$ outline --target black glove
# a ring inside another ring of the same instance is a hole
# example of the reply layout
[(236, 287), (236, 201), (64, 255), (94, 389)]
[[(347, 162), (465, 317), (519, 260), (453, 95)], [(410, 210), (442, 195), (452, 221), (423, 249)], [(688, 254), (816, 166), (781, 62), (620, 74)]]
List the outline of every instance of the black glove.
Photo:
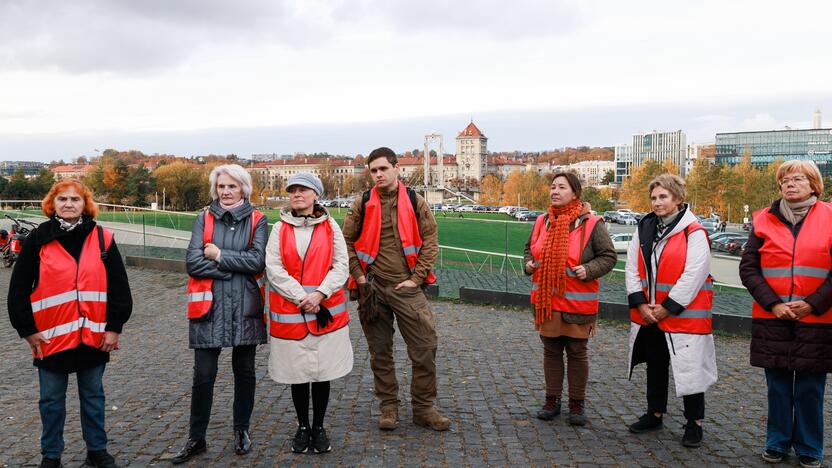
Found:
[(332, 315), (328, 309), (324, 305), (319, 305), (319, 310), (316, 314), (316, 319), (317, 325), (319, 330), (326, 327), (334, 321)]

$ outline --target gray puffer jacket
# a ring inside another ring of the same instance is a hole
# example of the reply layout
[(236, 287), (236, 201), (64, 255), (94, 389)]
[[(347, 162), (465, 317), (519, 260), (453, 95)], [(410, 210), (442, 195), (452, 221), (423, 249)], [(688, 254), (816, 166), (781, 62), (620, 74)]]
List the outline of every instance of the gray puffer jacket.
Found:
[[(264, 317), (264, 305), (253, 275), (265, 271), (265, 251), (268, 235), (268, 221), (264, 215), (255, 228), (253, 240), (249, 249), (253, 208), (247, 200), (240, 206), (226, 212), (215, 199), (205, 212), (199, 214), (194, 222), (191, 240), (187, 250), (186, 259), (188, 274), (195, 277), (205, 277), (214, 279), (212, 290), (214, 300), (207, 319), (189, 321), (189, 348), (212, 348), (264, 344), (267, 339)], [(209, 211), (215, 217), (213, 242), (220, 250), (219, 262), (205, 258), (203, 251), (203, 235), (204, 219)]]

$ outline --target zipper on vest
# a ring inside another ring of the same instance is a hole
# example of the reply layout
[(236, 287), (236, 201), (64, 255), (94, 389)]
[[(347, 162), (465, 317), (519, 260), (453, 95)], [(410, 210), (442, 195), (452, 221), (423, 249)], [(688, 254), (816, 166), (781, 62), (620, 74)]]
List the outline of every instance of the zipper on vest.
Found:
[(793, 247), (791, 257), (790, 286), (789, 301), (791, 301), (793, 296), (795, 283), (794, 278), (794, 270), (795, 266), (794, 263), (796, 247), (797, 237), (799, 235), (799, 231), (795, 232), (796, 226), (792, 226), (791, 230), (793, 235)]
[[(301, 269), (299, 282), (303, 288), (303, 277), (305, 266), (305, 261), (307, 257), (308, 259), (309, 253), (309, 249), (311, 246), (314, 236), (316, 228), (313, 225), (313, 228), (307, 248), (302, 260), (301, 265)], [(299, 307), (299, 312), (304, 321), (308, 331), (310, 332), (308, 323), (306, 319), (304, 311)]]

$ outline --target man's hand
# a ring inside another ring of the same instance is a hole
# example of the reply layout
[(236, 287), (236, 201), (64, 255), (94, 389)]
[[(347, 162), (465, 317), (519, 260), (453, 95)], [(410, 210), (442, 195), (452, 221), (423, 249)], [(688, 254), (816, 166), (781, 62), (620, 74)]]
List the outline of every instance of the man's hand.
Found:
[(324, 299), (324, 295), (318, 291), (314, 291), (309, 293), (300, 301), (299, 306), (304, 312), (309, 313), (314, 313), (322, 300)]
[(212, 260), (216, 260), (219, 254), (220, 250), (217, 246), (212, 243), (209, 243), (204, 245), (204, 255), (206, 259)]
[(669, 311), (660, 304), (651, 306), (652, 315), (654, 319), (657, 323), (663, 320), (669, 316)]
[(415, 288), (419, 286), (413, 281), (408, 279), (398, 284), (394, 287), (395, 291), (403, 287)]
[(796, 320), (796, 317), (791, 309), (787, 304), (783, 303), (779, 303), (772, 307), (772, 312), (778, 319), (787, 320)]
[(110, 331), (106, 331), (102, 340), (102, 344), (99, 348), (100, 350), (108, 353), (118, 348), (120, 334), (115, 332)]
[(794, 301), (784, 304), (788, 306), (795, 320), (799, 320), (808, 315), (812, 313), (812, 306), (803, 300)]
[(646, 323), (648, 324), (652, 324), (657, 322), (652, 313), (652, 307), (648, 304), (641, 304), (637, 306), (637, 309)]
[(359, 284), (364, 284), (367, 282), (366, 278), (367, 277), (362, 275), (356, 279), (356, 283)]
[(41, 347), (41, 343), (48, 344), (51, 342), (43, 336), (40, 332), (33, 334), (28, 336), (24, 338), (28, 343), (36, 357), (39, 359), (43, 359), (43, 353)]
[(585, 266), (581, 265), (575, 266), (572, 270), (579, 279), (585, 281), (587, 278), (587, 272)]

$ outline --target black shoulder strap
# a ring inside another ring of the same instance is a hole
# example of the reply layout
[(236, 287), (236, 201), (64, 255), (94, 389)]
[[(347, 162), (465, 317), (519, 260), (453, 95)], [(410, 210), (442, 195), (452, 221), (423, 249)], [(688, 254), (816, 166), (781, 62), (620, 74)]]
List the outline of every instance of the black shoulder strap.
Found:
[(419, 217), (419, 212), (417, 209), (417, 203), (416, 194), (415, 190), (414, 190), (409, 187), (406, 188), (406, 189), (415, 215), (418, 223)]
[(98, 233), (98, 238), (100, 253), (100, 257), (103, 263), (108, 259), (108, 254), (105, 249), (104, 242), (104, 233), (103, 228), (99, 225), (96, 226)]

